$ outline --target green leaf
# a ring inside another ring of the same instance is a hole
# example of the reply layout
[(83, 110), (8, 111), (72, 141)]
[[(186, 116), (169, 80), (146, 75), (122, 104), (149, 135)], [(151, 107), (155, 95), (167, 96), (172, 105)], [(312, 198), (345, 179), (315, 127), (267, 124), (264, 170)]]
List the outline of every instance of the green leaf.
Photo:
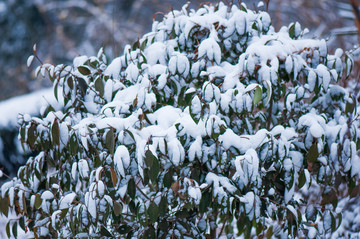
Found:
[(167, 232), (169, 227), (168, 223), (166, 219), (162, 220), (159, 222), (159, 229), (164, 232)]
[(88, 85), (85, 80), (81, 78), (77, 78), (77, 82), (78, 82), (79, 89), (83, 95), (86, 93), (88, 86)]
[(54, 95), (56, 100), (58, 101), (58, 82), (56, 81), (54, 85)]
[(266, 238), (269, 239), (273, 238), (273, 233), (274, 235), (273, 230), (273, 226), (270, 226), (266, 232)]
[(115, 170), (111, 167), (109, 167), (111, 174), (111, 178), (113, 186), (115, 187), (117, 183), (117, 176)]
[(66, 209), (61, 209), (61, 214), (60, 212), (59, 219), (62, 220), (63, 220), (67, 214), (67, 213), (69, 209), (70, 208), (64, 208)]
[(100, 233), (102, 236), (111, 237), (115, 237), (103, 226), (101, 226)]
[(100, 167), (102, 165), (102, 161), (99, 156), (97, 156), (95, 157), (94, 168)]
[(256, 22), (253, 22), (252, 26), (252, 30), (253, 29), (257, 31), (259, 31), (259, 30), (258, 26)]
[(333, 232), (337, 229), (336, 224), (336, 220), (332, 212), (330, 212), (331, 218), (331, 232)]
[(147, 166), (147, 167), (151, 168), (153, 164), (154, 159), (155, 157), (150, 150), (147, 150), (145, 153), (145, 162)]
[(350, 76), (354, 65), (354, 62), (352, 58), (347, 54), (345, 54), (345, 57), (344, 61), (345, 59), (346, 73), (346, 79)]
[(155, 183), (158, 176), (160, 170), (160, 166), (159, 161), (156, 156), (154, 156), (150, 150), (147, 150), (145, 153), (145, 162), (146, 164), (149, 168), (149, 176), (152, 182)]
[(39, 209), (41, 205), (42, 201), (41, 196), (40, 194), (36, 194), (35, 196), (35, 200), (34, 205), (35, 209)]
[(115, 138), (114, 129), (112, 128), (110, 128), (106, 135), (105, 141), (105, 145), (106, 147), (112, 155), (114, 154), (115, 144)]
[(185, 219), (189, 217), (190, 216), (188, 211), (186, 209), (182, 209), (184, 210), (179, 211), (175, 214), (177, 218)]
[(114, 208), (114, 213), (117, 217), (118, 216), (122, 213), (122, 208), (123, 208), (121, 203), (120, 203), (116, 201), (113, 202)]
[(270, 81), (265, 81), (265, 87), (267, 90), (266, 103), (264, 104), (268, 105), (271, 99), (272, 95), (272, 85)]
[(355, 108), (356, 110), (356, 99), (352, 98), (352, 102), (354, 103), (347, 102), (346, 104), (345, 111), (346, 114), (352, 114), (354, 110)]
[[(322, 198), (321, 203), (322, 205), (331, 204), (332, 204), (335, 209), (338, 203), (338, 196), (337, 192), (333, 189), (329, 190), (331, 191), (322, 194)], [(351, 199), (351, 196), (350, 197)]]
[(95, 87), (96, 91), (98, 91), (101, 97), (102, 95), (103, 97), (104, 91), (104, 83), (102, 79), (100, 78), (102, 77), (97, 77), (96, 81), (95, 82)]
[(6, 227), (6, 233), (9, 239), (11, 237), (10, 230), (10, 222), (11, 221), (7, 222)]
[(144, 234), (144, 238), (150, 239), (154, 239), (156, 238), (155, 231), (154, 227), (153, 226), (149, 226), (147, 230), (146, 230)]
[(27, 140), (30, 147), (33, 147), (35, 142), (37, 138), (36, 128), (37, 128), (35, 124), (32, 124), (28, 130), (28, 136)]
[(145, 51), (144, 50), (148, 41), (148, 38), (146, 38), (146, 39), (142, 41), (140, 48), (141, 51)]
[(19, 220), (19, 225), (21, 229), (25, 231), (25, 217), (20, 217)]
[(247, 13), (248, 12), (246, 7), (244, 7), (241, 3), (240, 5), (240, 10), (241, 10)]
[(23, 200), (22, 204), (23, 202), (23, 212), (25, 212), (26, 214), (27, 211), (26, 198), (24, 194), (26, 193), (23, 192), (22, 202)]
[(129, 196), (133, 199), (135, 199), (136, 189), (135, 181), (133, 177), (132, 176), (128, 183), (127, 192)]
[(360, 185), (356, 185), (351, 191), (350, 196), (350, 198), (352, 198), (356, 197), (360, 195)]
[(173, 181), (173, 169), (171, 168), (169, 168), (167, 173), (164, 176), (163, 181), (164, 185), (166, 188), (170, 188), (173, 183), (174, 179)]
[(304, 170), (302, 170), (299, 175), (298, 184), (298, 188), (301, 189), (304, 185), (306, 181), (305, 173)]
[(259, 223), (256, 223), (256, 234), (259, 236), (262, 232), (263, 234), (264, 228), (264, 226), (260, 220)]
[(188, 88), (186, 87), (182, 87), (178, 96), (178, 105), (181, 106), (186, 106), (185, 97), (184, 97), (186, 89)]
[(70, 152), (72, 155), (76, 155), (77, 154), (79, 143), (78, 145), (77, 139), (75, 134), (73, 134), (70, 138)]
[(22, 143), (24, 140), (25, 142), (25, 134), (26, 130), (25, 132), (25, 127), (21, 127), (20, 130), (20, 135)]
[(340, 226), (342, 222), (342, 213), (338, 213), (338, 224), (335, 230), (337, 230)]
[(193, 97), (194, 94), (195, 96), (196, 91), (192, 92), (187, 94), (185, 94), (184, 99), (185, 105), (189, 105)]
[(85, 66), (80, 66), (79, 65), (78, 70), (82, 75), (87, 75), (91, 74), (91, 72), (89, 68)]
[(309, 149), (307, 153), (307, 158), (308, 162), (314, 163), (316, 162), (319, 155), (318, 148), (317, 149), (317, 145), (315, 142)]
[(160, 201), (159, 206), (159, 215), (160, 217), (164, 217), (166, 214), (168, 210), (168, 205), (167, 201), (166, 196), (163, 196)]
[(55, 120), (51, 128), (51, 132), (52, 136), (53, 144), (58, 145), (60, 145), (60, 131), (59, 124), (57, 120)]
[(254, 105), (255, 105), (259, 103), (262, 97), (262, 89), (260, 87), (256, 87), (253, 100)]
[(156, 183), (158, 175), (160, 170), (160, 166), (159, 161), (156, 157), (155, 159), (154, 157), (153, 164), (150, 170), (150, 174), (149, 176), (152, 182), (155, 183)]
[(17, 224), (16, 220), (12, 226), (12, 232), (14, 237), (17, 238), (17, 234), (18, 222)]
[(159, 209), (157, 205), (153, 202), (151, 202), (148, 209), (148, 215), (151, 223), (155, 223), (157, 221), (159, 214)]
[(290, 38), (294, 39), (295, 37), (295, 25), (296, 24), (292, 23), (289, 29), (289, 34)]
[(210, 188), (206, 188), (202, 194), (201, 201), (200, 199), (199, 209), (200, 213), (205, 213), (207, 211), (211, 201), (212, 197), (211, 191)]
[(38, 227), (34, 227), (33, 230), (34, 235), (35, 239), (39, 239), (38, 231)]
[(116, 230), (121, 234), (125, 234), (131, 231), (132, 229), (130, 226), (125, 224), (126, 225), (122, 225)]
[(149, 168), (144, 168), (143, 171), (143, 185), (148, 185), (149, 181), (149, 176), (150, 172)]
[(67, 78), (67, 83), (70, 89), (73, 89), (74, 87), (73, 79), (74, 78), (71, 77)]
[(3, 214), (7, 217), (8, 217), (9, 206), (7, 197), (3, 198), (1, 198), (0, 203), (0, 209)]

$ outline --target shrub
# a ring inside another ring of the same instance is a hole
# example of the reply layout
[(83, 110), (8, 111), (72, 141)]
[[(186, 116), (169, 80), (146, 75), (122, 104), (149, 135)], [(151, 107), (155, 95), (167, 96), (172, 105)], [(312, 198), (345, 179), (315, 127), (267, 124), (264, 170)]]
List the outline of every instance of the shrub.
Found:
[(20, 138), (22, 143), (39, 153), (19, 169), (17, 177), (1, 186), (1, 208), (5, 215), (11, 207), (22, 216), (19, 221), (9, 223), (8, 228), (18, 225), (33, 232), (35, 236), (74, 237), (201, 238), (243, 235), (247, 238), (251, 235), (266, 236), (328, 236), (343, 224), (338, 204), (359, 194), (359, 139), (360, 135), (356, 99), (336, 82), (349, 76), (352, 66), (351, 57), (338, 48), (334, 55), (328, 54), (326, 40), (306, 39), (299, 23), (291, 24), (275, 33), (268, 13), (249, 10), (245, 5), (226, 5), (221, 2), (217, 5), (204, 5), (197, 10), (189, 10), (186, 5), (181, 10), (168, 13), (161, 22), (154, 22), (152, 31), (124, 50), (124, 54), (108, 64), (101, 49), (96, 57), (82, 56), (75, 58), (72, 66), (44, 64), (38, 67), (37, 73), (48, 74), (54, 85), (54, 94), (63, 105), (63, 111), (55, 111), (50, 104), (41, 116), (21, 118)]

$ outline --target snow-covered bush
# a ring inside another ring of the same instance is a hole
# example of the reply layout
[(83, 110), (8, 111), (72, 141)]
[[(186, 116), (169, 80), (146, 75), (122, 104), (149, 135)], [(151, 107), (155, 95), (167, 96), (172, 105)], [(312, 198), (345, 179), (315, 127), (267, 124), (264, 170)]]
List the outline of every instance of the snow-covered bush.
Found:
[(37, 74), (49, 75), (54, 85), (54, 93), (65, 110), (57, 111), (50, 105), (42, 110), (42, 117), (22, 117), (19, 137), (22, 143), (40, 153), (19, 169), (17, 177), (1, 186), (1, 210), (5, 215), (11, 207), (22, 216), (18, 222), (10, 221), (8, 228), (19, 226), (34, 232), (35, 236), (72, 237), (198, 238), (242, 235), (277, 236), (330, 236), (342, 223), (342, 210), (352, 209), (337, 201), (359, 195), (360, 158), (358, 154), (360, 134), (356, 100), (336, 82), (348, 76), (352, 67), (351, 57), (338, 48), (333, 56), (327, 52), (326, 40), (306, 39), (299, 23), (291, 24), (275, 33), (268, 13), (249, 10), (245, 5), (219, 5), (204, 5), (197, 10), (189, 10), (186, 5), (181, 10), (168, 13), (161, 22), (154, 22), (152, 31), (124, 50), (124, 54), (108, 64), (102, 50), (94, 57), (82, 56), (75, 58), (72, 66), (44, 64), (38, 67)]
[[(44, 90), (36, 91), (29, 94), (16, 97), (0, 102), (0, 124), (0, 169), (9, 176), (15, 176), (20, 166), (24, 165), (28, 157), (36, 155), (36, 152), (32, 152), (23, 147), (18, 139), (19, 124), (17, 123), (19, 114), (26, 115), (26, 114), (35, 116), (39, 116), (41, 107), (45, 103), (50, 103), (57, 110), (61, 109), (53, 95), (53, 90), (50, 88)], [(4, 178), (0, 178), (0, 181), (7, 180)], [(29, 115), (24, 117), (30, 117)]]

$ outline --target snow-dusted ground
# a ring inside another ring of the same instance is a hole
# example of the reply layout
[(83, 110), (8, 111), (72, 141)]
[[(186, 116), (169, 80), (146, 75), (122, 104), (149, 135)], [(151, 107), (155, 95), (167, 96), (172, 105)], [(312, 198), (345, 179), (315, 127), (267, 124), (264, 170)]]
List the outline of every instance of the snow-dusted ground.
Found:
[(39, 110), (44, 105), (50, 104), (55, 108), (58, 104), (54, 97), (53, 88), (48, 88), (50, 89), (45, 89), (37, 91), (24, 95), (16, 97), (0, 102), (0, 127), (13, 127), (17, 126), (17, 119), (19, 113), (24, 114), (37, 115), (40, 113)]

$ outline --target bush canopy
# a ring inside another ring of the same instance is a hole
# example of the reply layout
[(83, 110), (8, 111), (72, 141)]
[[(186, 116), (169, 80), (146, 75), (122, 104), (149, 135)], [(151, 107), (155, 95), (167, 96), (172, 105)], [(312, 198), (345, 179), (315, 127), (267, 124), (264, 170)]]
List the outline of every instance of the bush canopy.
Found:
[[(357, 99), (336, 82), (350, 75), (353, 62), (349, 54), (338, 48), (333, 55), (328, 53), (326, 40), (307, 39), (299, 23), (293, 23), (275, 32), (268, 12), (249, 10), (245, 4), (236, 5), (220, 3), (216, 5), (202, 5), (198, 10), (188, 9), (187, 4), (180, 11), (174, 10), (163, 16), (162, 21), (154, 21), (152, 31), (134, 43), (125, 47), (123, 55), (108, 63), (102, 49), (95, 57), (80, 56), (74, 59), (73, 65), (40, 64), (36, 73), (51, 78), (55, 96), (62, 105), (64, 110), (57, 111), (50, 105), (41, 109), (41, 117), (21, 116), (19, 138), (24, 146), (38, 152), (37, 156), (29, 158), (26, 164), (19, 169), (17, 176), (1, 186), (1, 212), (6, 215), (11, 208), (22, 217), (7, 224), (8, 236), (17, 234), (17, 224), (23, 229), (33, 232), (35, 237), (70, 238), (106, 237), (129, 238), (210, 238), (242, 236), (270, 237), (274, 236), (325, 237), (335, 233), (346, 237), (358, 229), (350, 217), (342, 217), (359, 193), (360, 159), (359, 155), (360, 139)], [(28, 64), (38, 57), (34, 48), (34, 56), (29, 57)]]

